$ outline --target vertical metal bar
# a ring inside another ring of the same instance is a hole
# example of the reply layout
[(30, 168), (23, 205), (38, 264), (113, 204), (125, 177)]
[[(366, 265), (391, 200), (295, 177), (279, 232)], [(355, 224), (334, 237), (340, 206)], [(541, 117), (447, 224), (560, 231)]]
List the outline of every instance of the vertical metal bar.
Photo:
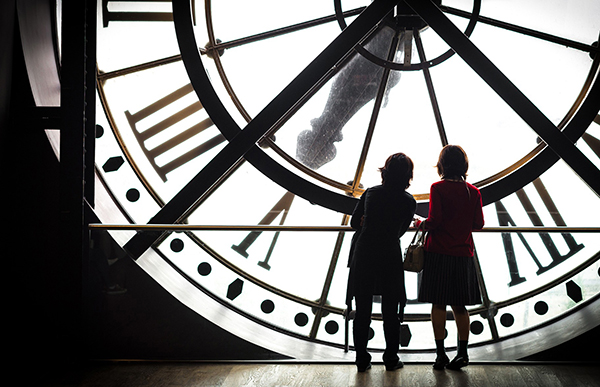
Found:
[(95, 205), (95, 149), (96, 127), (96, 51), (97, 47), (96, 36), (96, 30), (97, 18), (95, 6), (97, 0), (89, 1), (88, 9), (86, 11), (86, 21), (85, 33), (86, 37), (85, 82), (85, 119), (84, 128), (85, 132), (84, 137), (84, 179), (85, 183), (84, 190), (84, 197), (88, 204), (93, 208)]
[(448, 144), (447, 134), (446, 134), (441, 115), (431, 76), (428, 64), (425, 62), (427, 61), (419, 31), (418, 29), (414, 29), (414, 38), (417, 46), (417, 50), (420, 58), (420, 60), (423, 64), (423, 72), (432, 106), (441, 141), (443, 146)]
[(487, 287), (482, 273), (481, 266), (476, 249), (474, 253), (474, 258), (476, 270), (476, 274), (478, 279), (480, 290), (482, 297), (483, 304), (486, 310), (486, 316), (481, 316), (486, 318), (490, 327), (490, 332), (491, 330), (493, 340), (499, 340), (499, 335), (495, 319), (496, 312), (495, 308), (492, 304), (487, 291)]
[[(354, 179), (353, 178), (352, 185), (353, 191), (357, 189), (360, 185), (360, 181), (372, 139), (379, 114), (383, 100), (391, 69), (387, 68), (384, 68), (380, 84), (376, 96), (372, 113), (367, 132), (357, 167)], [(391, 60), (395, 57), (400, 39), (399, 39), (397, 32), (391, 42), (388, 54), (387, 59)]]
[[(82, 331), (80, 325), (84, 310), (82, 295), (85, 295), (85, 276), (87, 272), (87, 230), (85, 208), (85, 163), (86, 125), (95, 125), (94, 109), (95, 105), (95, 84), (87, 84), (91, 76), (95, 75), (95, 70), (91, 74), (86, 74), (95, 62), (95, 52), (94, 48), (95, 30), (93, 26), (96, 15), (96, 0), (72, 0), (63, 2), (62, 36), (61, 101), (60, 178), (60, 216), (61, 260), (57, 264), (60, 270), (65, 272), (70, 281), (64, 284), (63, 294), (71, 307), (74, 314), (71, 327), (65, 329), (71, 333), (70, 340), (65, 346), (72, 346), (71, 352), (76, 359), (82, 355), (81, 340)], [(91, 168), (93, 174), (93, 164)]]
[[(316, 338), (316, 336), (321, 320), (324, 315), (323, 307), (326, 305), (328, 295), (330, 290), (333, 277), (336, 268), (344, 238), (345, 232), (341, 231), (338, 234), (328, 271), (325, 280), (321, 295), (318, 301), (319, 303), (319, 307), (316, 312), (315, 319), (311, 328), (310, 337), (312, 339)], [(350, 217), (350, 215), (344, 214), (342, 221), (342, 226), (348, 225)], [(344, 333), (347, 333), (346, 328)]]

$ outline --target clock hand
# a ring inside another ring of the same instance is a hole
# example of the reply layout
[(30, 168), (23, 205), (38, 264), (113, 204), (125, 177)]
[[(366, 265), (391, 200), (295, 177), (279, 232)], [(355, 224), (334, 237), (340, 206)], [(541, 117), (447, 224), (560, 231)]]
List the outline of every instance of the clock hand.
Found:
[(558, 129), (468, 38), (430, 1), (412, 0), (405, 0), (409, 5), (443, 38), (470, 67), (478, 73), (490, 86), (544, 141), (553, 151), (563, 159), (596, 194), (600, 196), (600, 170), (571, 142), (567, 136)]
[[(320, 54), (232, 140), (176, 195), (147, 223), (153, 224), (174, 223), (192, 206), (197, 199), (217, 181), (219, 177), (248, 152), (263, 135), (308, 91), (357, 44), (362, 41), (395, 5), (397, 1), (385, 0), (376, 0), (365, 9), (350, 26), (346, 29)], [(161, 233), (138, 233), (124, 246), (133, 259), (138, 259), (158, 238)], [(177, 37), (194, 40), (193, 30), (189, 23), (175, 23), (176, 29), (181, 29)], [(189, 14), (189, 3), (185, 0), (173, 0), (174, 16)], [(188, 71), (193, 84), (206, 86), (204, 92), (216, 94), (206, 78), (200, 76), (194, 80), (195, 73)], [(180, 45), (186, 44), (180, 41)]]

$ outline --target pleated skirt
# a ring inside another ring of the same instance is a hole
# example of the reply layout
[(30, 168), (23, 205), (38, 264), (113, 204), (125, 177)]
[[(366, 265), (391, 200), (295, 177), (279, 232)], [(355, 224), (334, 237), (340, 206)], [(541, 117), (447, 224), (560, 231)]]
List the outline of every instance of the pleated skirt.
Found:
[(421, 278), (418, 296), (418, 301), (428, 303), (443, 305), (476, 305), (481, 304), (481, 296), (474, 259), (473, 257), (462, 257), (426, 252), (423, 270), (420, 274)]

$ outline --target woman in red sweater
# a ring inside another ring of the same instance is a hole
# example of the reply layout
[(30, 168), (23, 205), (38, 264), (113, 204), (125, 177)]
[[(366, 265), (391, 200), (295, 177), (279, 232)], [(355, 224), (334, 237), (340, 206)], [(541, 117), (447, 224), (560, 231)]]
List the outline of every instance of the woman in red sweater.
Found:
[[(465, 306), (480, 304), (481, 300), (474, 259), (474, 247), (472, 231), (481, 229), (484, 224), (480, 191), (474, 186), (466, 182), (468, 163), (467, 155), (460, 146), (447, 145), (442, 150), (436, 167), (442, 180), (431, 185), (428, 217), (424, 222), (424, 228), (428, 231), (425, 243), (426, 257), (422, 275), (418, 298), (420, 302), (432, 303), (431, 317), (436, 345), (437, 357), (433, 365), (434, 369), (459, 369), (469, 364), (467, 348), (470, 326), (469, 314)], [(458, 355), (450, 362), (445, 352), (444, 343), (447, 305), (451, 305), (458, 331)]]

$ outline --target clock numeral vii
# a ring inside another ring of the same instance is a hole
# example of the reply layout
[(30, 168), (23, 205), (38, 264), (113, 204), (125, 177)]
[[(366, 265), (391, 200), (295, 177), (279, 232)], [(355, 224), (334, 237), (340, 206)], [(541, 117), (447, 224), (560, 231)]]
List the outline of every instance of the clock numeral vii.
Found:
[(202, 105), (198, 100), (145, 130), (141, 131), (138, 128), (138, 123), (181, 99), (194, 91), (192, 86), (188, 84), (133, 114), (126, 110), (125, 113), (134, 134), (140, 146), (157, 173), (163, 181), (167, 181), (166, 174), (176, 169), (225, 141), (225, 136), (219, 134), (163, 165), (158, 165), (156, 159), (168, 151), (190, 139), (213, 125), (212, 119), (207, 118), (185, 130), (150, 150), (146, 145), (146, 141), (170, 128), (182, 120), (199, 111), (204, 110)]
[[(577, 243), (571, 233), (564, 233), (561, 234), (569, 250), (566, 254), (561, 254), (552, 239), (548, 233), (538, 233), (551, 258), (552, 262), (544, 266), (540, 261), (521, 232), (516, 234), (523, 245), (538, 268), (537, 273), (539, 275), (551, 269), (566, 260), (579, 251), (585, 246)], [(525, 282), (526, 278), (522, 277), (519, 271), (511, 233), (502, 233), (502, 237), (511, 279), (508, 286), (513, 286)], [(546, 209), (551, 216), (556, 226), (567, 226), (547, 190), (539, 178), (532, 182), (535, 188), (543, 202)], [(533, 226), (545, 226), (529, 198), (522, 188), (516, 194), (521, 204), (532, 222)], [(499, 200), (495, 204), (500, 227), (501, 226), (517, 226), (505, 207)]]
[[(283, 196), (271, 209), (258, 224), (261, 225), (270, 225), (281, 213), (282, 215), (279, 225), (283, 225), (285, 221), (290, 208), (295, 197), (295, 195), (287, 191)], [(242, 242), (237, 245), (232, 245), (232, 249), (247, 258), (249, 255), (247, 250), (255, 241), (261, 235), (262, 231), (251, 231), (243, 240)], [(276, 231), (264, 261), (260, 261), (258, 265), (268, 270), (270, 269), (269, 260), (277, 241), (279, 235), (279, 231)]]

